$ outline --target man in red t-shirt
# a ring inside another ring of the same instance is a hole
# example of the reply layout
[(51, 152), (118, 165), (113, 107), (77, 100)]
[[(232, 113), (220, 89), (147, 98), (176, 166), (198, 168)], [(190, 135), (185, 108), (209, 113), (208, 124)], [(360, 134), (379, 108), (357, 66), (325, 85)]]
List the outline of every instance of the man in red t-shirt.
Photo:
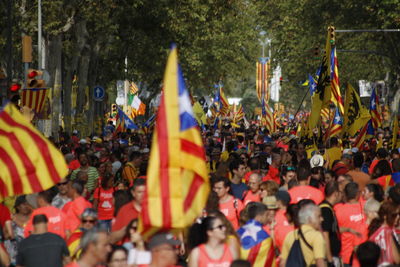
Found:
[(263, 177), (263, 181), (271, 180), (275, 181), (279, 186), (280, 182), (280, 175), (279, 168), (281, 164), (281, 155), (276, 153), (272, 153), (272, 161), (270, 167), (269, 165), (269, 170), (266, 176)]
[(367, 237), (362, 235), (365, 234), (365, 217), (362, 204), (358, 200), (360, 195), (359, 188), (358, 184), (354, 182), (350, 182), (345, 186), (344, 191), (345, 197), (347, 202), (343, 204), (338, 204), (334, 206), (334, 208), (341, 233), (341, 250), (340, 254), (345, 264), (350, 264), (351, 255), (357, 246), (366, 240)]
[(75, 180), (70, 182), (70, 187), (68, 192), (69, 196), (72, 200), (69, 204), (64, 206), (63, 211), (66, 212), (67, 217), (66, 222), (67, 220), (67, 228), (71, 233), (75, 231), (79, 226), (81, 222), (80, 217), (83, 212), (86, 208), (92, 208), (92, 204), (85, 199), (82, 195), (84, 188), (84, 182), (80, 180)]
[(243, 203), (245, 206), (250, 202), (259, 202), (261, 201), (260, 192), (261, 176), (258, 173), (254, 173), (250, 175), (248, 183), (249, 190), (245, 191), (243, 199)]
[(230, 181), (225, 177), (217, 177), (212, 181), (213, 189), (216, 192), (219, 199), (219, 209), (226, 217), (232, 224), (233, 227), (236, 231), (239, 227), (239, 215), (244, 207), (243, 203), (238, 199), (229, 194), (230, 186)]
[(324, 199), (324, 196), (322, 192), (316, 188), (309, 185), (311, 177), (311, 173), (309, 169), (304, 167), (300, 167), (297, 172), (297, 180), (298, 178), (299, 185), (292, 188), (288, 191), (290, 195), (291, 199), (291, 204), (295, 204), (299, 202), (300, 200), (305, 199), (310, 199), (314, 201), (317, 205), (321, 203)]
[(132, 201), (122, 206), (118, 213), (112, 226), (112, 231), (110, 239), (114, 242), (112, 243), (119, 242), (124, 237), (125, 233), (125, 229), (129, 222), (137, 218), (141, 210), (141, 207), (146, 188), (146, 180), (142, 178), (136, 178), (133, 183), (133, 185), (130, 191), (133, 197)]
[(67, 222), (65, 213), (55, 207), (51, 206), (51, 201), (52, 197), (50, 191), (43, 191), (38, 194), (37, 199), (37, 204), (38, 208), (33, 211), (29, 220), (24, 230), (25, 237), (29, 236), (33, 230), (33, 225), (32, 220), (35, 215), (42, 214), (46, 215), (48, 221), (47, 225), (48, 229), (48, 232), (54, 233), (60, 236), (65, 240), (67, 227), (66, 224)]

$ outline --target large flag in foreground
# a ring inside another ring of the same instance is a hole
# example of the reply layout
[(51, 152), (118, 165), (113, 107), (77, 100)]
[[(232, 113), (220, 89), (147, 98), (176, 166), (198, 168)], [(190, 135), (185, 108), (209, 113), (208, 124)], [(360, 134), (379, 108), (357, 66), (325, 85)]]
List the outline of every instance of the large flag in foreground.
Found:
[(188, 92), (185, 87), (184, 80), (178, 63), (177, 50), (174, 46), (169, 56), (164, 77), (164, 90), (158, 112), (154, 132), (147, 177), (147, 186), (140, 217), (140, 229), (145, 238), (159, 230), (181, 229), (193, 223), (194, 219), (201, 214), (206, 202), (209, 192), (209, 181), (205, 159), (205, 155), (201, 137), (194, 117)]
[(9, 103), (0, 111), (0, 199), (9, 196), (43, 191), (57, 184), (60, 180), (68, 174), (68, 169), (63, 156), (33, 125), (28, 122), (15, 106)]
[(48, 88), (37, 88), (33, 89), (23, 89), (21, 95), (21, 106), (26, 106), (34, 110), (36, 113), (40, 113), (44, 105), (47, 96), (49, 91)]

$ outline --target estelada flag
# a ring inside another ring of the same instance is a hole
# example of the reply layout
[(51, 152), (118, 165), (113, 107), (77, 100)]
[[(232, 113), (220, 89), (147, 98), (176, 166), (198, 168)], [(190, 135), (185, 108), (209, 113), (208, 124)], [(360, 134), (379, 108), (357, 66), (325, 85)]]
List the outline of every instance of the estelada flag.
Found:
[(63, 156), (60, 151), (51, 144), (17, 109), (13, 104), (9, 103), (0, 112), (0, 199), (9, 196), (43, 191), (57, 184), (60, 180), (68, 174), (68, 169)]
[(33, 89), (23, 89), (21, 95), (21, 106), (26, 106), (32, 109), (37, 113), (40, 113), (44, 105), (47, 98), (48, 90), (49, 92), (48, 88), (35, 88)]
[(141, 212), (139, 219), (139, 228), (145, 238), (158, 231), (182, 229), (193, 223), (196, 217), (200, 216), (205, 205), (209, 192), (209, 181), (205, 158), (205, 154), (198, 126), (193, 114), (188, 92), (185, 87), (184, 80), (178, 63), (177, 50), (174, 46), (169, 55), (163, 82), (164, 86), (154, 131), (147, 175), (147, 184)]

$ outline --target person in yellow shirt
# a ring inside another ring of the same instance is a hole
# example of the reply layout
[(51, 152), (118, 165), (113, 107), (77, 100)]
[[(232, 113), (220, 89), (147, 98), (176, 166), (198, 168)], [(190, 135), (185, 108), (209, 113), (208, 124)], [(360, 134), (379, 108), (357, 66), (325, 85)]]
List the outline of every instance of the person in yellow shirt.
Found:
[(325, 161), (326, 160), (329, 160), (329, 169), (331, 169), (333, 164), (336, 160), (340, 160), (342, 155), (342, 150), (340, 146), (339, 141), (336, 137), (332, 137), (330, 140), (330, 148), (326, 149), (324, 156)]
[[(300, 208), (298, 215), (298, 218), (300, 226), (299, 229), (293, 231), (288, 234), (285, 239), (282, 249), (280, 266), (285, 267), (288, 256), (291, 248), (295, 240), (299, 238), (302, 252), (307, 266), (313, 265), (314, 264), (318, 267), (325, 267), (326, 265), (325, 259), (326, 259), (326, 248), (324, 239), (322, 234), (319, 230), (321, 225), (322, 219), (320, 208), (316, 205), (311, 203), (312, 204), (307, 204)], [(304, 235), (301, 238), (299, 231)]]

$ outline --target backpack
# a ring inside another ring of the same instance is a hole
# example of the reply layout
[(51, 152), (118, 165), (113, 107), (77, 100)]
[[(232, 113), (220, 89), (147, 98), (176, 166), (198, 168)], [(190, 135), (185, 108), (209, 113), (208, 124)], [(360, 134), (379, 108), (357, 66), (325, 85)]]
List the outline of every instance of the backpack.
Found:
[[(290, 249), (286, 262), (285, 266), (288, 267), (296, 266), (299, 267), (306, 267), (307, 265), (305, 261), (303, 253), (301, 247), (300, 240), (299, 238), (295, 238), (295, 240)], [(300, 237), (311, 250), (313, 248), (312, 247), (305, 239), (301, 230), (301, 228), (299, 228), (298, 232), (300, 236)]]

